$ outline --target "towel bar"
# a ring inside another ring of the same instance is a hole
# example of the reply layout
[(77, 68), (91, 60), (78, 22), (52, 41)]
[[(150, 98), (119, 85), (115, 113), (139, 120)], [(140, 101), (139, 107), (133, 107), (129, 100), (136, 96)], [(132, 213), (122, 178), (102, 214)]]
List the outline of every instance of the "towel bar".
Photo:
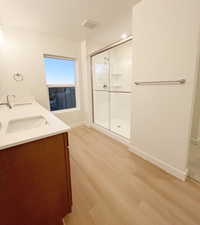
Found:
[(138, 85), (177, 85), (186, 83), (186, 80), (184, 79), (179, 79), (181, 80), (177, 80), (171, 81), (173, 80), (169, 81), (147, 81), (143, 82), (141, 81), (142, 82), (136, 81), (135, 84)]

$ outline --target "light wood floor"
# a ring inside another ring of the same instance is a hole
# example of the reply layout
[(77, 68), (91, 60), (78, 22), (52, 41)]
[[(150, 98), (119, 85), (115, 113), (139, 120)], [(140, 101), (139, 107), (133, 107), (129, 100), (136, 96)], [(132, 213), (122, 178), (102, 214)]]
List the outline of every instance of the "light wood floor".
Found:
[(66, 225), (200, 225), (200, 186), (189, 181), (183, 182), (167, 174), (156, 167), (138, 157), (132, 153), (128, 152), (127, 147), (92, 129), (84, 127), (73, 129), (70, 135), (72, 180), (73, 192), (73, 212), (65, 218)]

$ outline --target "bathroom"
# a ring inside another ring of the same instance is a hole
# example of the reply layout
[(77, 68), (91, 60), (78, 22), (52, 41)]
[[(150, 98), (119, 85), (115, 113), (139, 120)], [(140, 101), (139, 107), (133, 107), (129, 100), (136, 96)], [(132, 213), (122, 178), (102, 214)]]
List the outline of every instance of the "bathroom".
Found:
[(198, 128), (199, 116), (199, 55), (200, 2), (196, 0), (151, 0), (86, 1), (74, 0), (28, 1), (8, 0), (1, 3), (0, 16), (0, 163), (1, 167), (0, 186), (0, 199), (1, 203), (0, 225), (62, 225), (92, 225), (173, 224), (199, 225), (200, 221), (199, 211), (200, 165)]

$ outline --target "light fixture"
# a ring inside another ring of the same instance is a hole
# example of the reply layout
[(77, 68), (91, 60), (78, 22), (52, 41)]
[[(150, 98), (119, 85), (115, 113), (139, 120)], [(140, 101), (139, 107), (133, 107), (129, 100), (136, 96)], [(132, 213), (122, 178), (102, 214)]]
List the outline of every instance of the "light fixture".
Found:
[(128, 37), (127, 33), (123, 33), (121, 36), (122, 39), (126, 39)]
[(89, 19), (87, 19), (83, 21), (81, 25), (86, 28), (88, 29), (92, 29), (97, 28), (95, 27), (99, 24), (97, 22)]

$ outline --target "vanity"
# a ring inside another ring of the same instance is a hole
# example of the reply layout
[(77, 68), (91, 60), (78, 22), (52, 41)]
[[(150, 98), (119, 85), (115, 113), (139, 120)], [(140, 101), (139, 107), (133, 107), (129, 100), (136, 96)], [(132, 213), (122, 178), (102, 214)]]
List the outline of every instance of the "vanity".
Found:
[(71, 128), (67, 125), (34, 101), (32, 104), (14, 106), (12, 109), (0, 108), (0, 225), (59, 225), (63, 224), (63, 219), (67, 214), (71, 212), (72, 206), (71, 178), (70, 173), (70, 163), (68, 137), (68, 133)]

